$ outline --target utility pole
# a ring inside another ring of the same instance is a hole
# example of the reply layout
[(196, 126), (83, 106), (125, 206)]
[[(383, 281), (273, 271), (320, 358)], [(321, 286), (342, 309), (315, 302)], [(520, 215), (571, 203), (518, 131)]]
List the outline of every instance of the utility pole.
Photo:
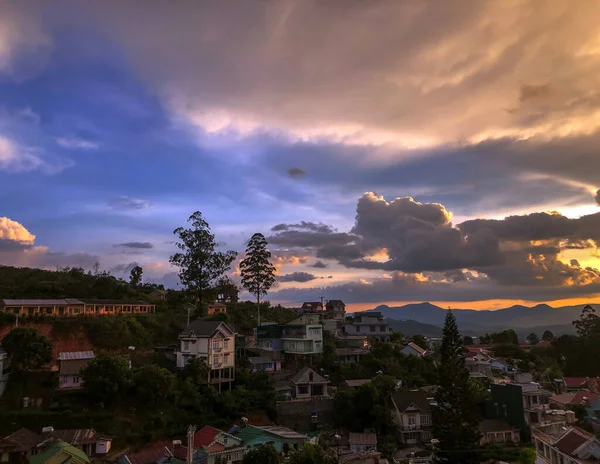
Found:
[(196, 431), (196, 427), (192, 425), (191, 424), (188, 428), (187, 433), (187, 461), (186, 459), (187, 464), (192, 464), (193, 460), (193, 453), (194, 435)]

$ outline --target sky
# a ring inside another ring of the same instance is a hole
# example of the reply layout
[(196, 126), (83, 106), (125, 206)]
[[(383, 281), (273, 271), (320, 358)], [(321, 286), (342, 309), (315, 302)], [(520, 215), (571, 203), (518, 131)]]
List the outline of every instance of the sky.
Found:
[(267, 236), (279, 276), (267, 299), (297, 307), (303, 300), (342, 299), (353, 309), (427, 301), (454, 308), (495, 309), (515, 304), (600, 302), (600, 4), (594, 2), (474, 1), (242, 0), (159, 2), (0, 2), (0, 264), (46, 268), (95, 265), (125, 279), (135, 264), (143, 266), (145, 280), (178, 289), (177, 269), (170, 266), (168, 257), (176, 251), (174, 231), (195, 211), (202, 211), (221, 247), (241, 253), (229, 275), (239, 283), (238, 263), (253, 232)]

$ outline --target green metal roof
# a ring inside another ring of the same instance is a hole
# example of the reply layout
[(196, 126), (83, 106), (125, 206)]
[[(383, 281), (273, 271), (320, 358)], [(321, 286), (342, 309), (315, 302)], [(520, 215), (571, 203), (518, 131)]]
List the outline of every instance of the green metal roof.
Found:
[(244, 444), (247, 442), (255, 439), (266, 433), (265, 431), (259, 428), (255, 427), (251, 425), (247, 425), (247, 426), (240, 430), (235, 436), (240, 439)]
[(87, 463), (90, 463), (88, 456), (84, 452), (61, 440), (57, 440), (56, 442), (49, 446), (42, 452), (29, 458), (30, 464), (44, 464), (60, 453), (64, 451)]

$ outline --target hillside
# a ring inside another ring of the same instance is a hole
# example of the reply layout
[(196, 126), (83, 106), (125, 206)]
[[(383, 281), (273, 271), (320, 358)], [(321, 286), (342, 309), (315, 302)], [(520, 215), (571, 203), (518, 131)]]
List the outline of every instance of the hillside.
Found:
[[(500, 330), (508, 327), (529, 332), (550, 327), (554, 327), (557, 333), (571, 333), (572, 321), (578, 319), (584, 305), (559, 307), (555, 308), (545, 304), (540, 304), (532, 307), (518, 305), (496, 310), (473, 310), (452, 308), (460, 328), (464, 332), (480, 332)], [(396, 307), (390, 307), (386, 305), (377, 306), (374, 310), (382, 313), (385, 318), (400, 321), (408, 320), (441, 327), (443, 324), (446, 313), (445, 309), (427, 302), (416, 304), (412, 304)]]
[(438, 326), (424, 323), (412, 320), (399, 320), (387, 319), (386, 321), (393, 330), (401, 333), (406, 336), (421, 335), (431, 337), (441, 337), (442, 333), (442, 328)]

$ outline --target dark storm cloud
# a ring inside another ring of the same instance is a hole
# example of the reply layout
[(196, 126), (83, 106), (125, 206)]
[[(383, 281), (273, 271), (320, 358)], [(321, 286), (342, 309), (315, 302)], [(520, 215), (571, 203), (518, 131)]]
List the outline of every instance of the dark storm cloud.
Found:
[(305, 177), (308, 173), (302, 169), (295, 167), (293, 167), (288, 169), (287, 174), (288, 172), (289, 177), (294, 178), (298, 178)]
[(0, 238), (0, 252), (5, 251), (20, 251), (29, 249), (34, 245), (23, 242), (9, 239)]
[(310, 267), (322, 269), (325, 268), (327, 268), (327, 264), (322, 261), (319, 260), (314, 263), (310, 265)]
[(304, 272), (294, 272), (289, 274), (279, 276), (278, 279), (281, 282), (302, 282), (300, 283), (311, 281), (317, 279), (318, 277), (312, 274)]
[(139, 265), (137, 262), (131, 262), (129, 263), (125, 263), (115, 266), (110, 269), (110, 273), (125, 275), (129, 274), (133, 268)]
[(151, 249), (155, 246), (152, 243), (148, 242), (125, 242), (127, 243), (122, 243), (113, 245), (113, 247), (118, 248), (124, 248), (143, 249)]

